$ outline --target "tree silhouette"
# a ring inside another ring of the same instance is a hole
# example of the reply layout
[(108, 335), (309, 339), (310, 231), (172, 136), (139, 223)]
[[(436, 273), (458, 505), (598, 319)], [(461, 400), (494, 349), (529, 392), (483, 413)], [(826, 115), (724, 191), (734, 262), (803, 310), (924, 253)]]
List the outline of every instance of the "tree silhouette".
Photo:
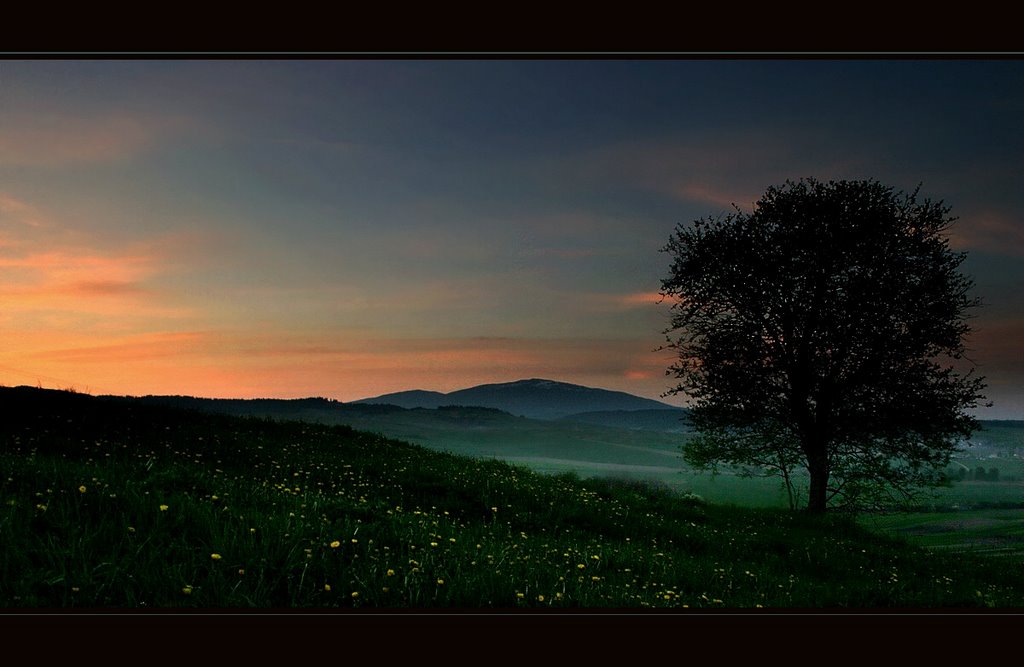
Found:
[(944, 233), (955, 219), (943, 202), (918, 201), (918, 190), (908, 195), (874, 181), (822, 181), (804, 179), (769, 188), (749, 214), (741, 211), (677, 227), (664, 250), (673, 257), (669, 277), (662, 281), (662, 295), (673, 302), (671, 324), (664, 332), (678, 359), (667, 371), (680, 381), (670, 392), (689, 395), (696, 436), (684, 446), (685, 460), (701, 469), (716, 469), (719, 464), (742, 466), (756, 474), (781, 474), (795, 507), (794, 474), (804, 468), (809, 476), (807, 509), (822, 513), (830, 505), (866, 506), (910, 498), (923, 487), (940, 484), (951, 455), (978, 424), (964, 410), (976, 406), (985, 385), (972, 368), (963, 371), (968, 311), (981, 303), (968, 294), (974, 283), (958, 271), (966, 254), (951, 251)]

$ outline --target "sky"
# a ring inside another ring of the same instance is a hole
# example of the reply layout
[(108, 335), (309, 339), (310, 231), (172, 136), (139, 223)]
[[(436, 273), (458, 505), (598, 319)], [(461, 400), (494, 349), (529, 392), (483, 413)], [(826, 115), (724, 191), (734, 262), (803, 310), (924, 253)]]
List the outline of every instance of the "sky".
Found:
[(974, 313), (968, 354), (987, 378), (990, 407), (976, 412), (982, 418), (1024, 418), (1024, 59), (847, 59), (478, 59), (0, 60), (0, 384), (70, 388), (94, 394), (184, 394), (213, 397), (328, 397), (346, 401), (414, 388), (445, 392), (485, 383), (541, 377), (658, 398), (673, 385), (671, 351), (659, 350), (670, 313), (657, 294), (670, 262), (663, 249), (676, 225), (730, 211), (734, 203), (747, 212), (767, 187), (803, 177), (871, 179), (948, 204), (959, 220), (949, 234), (985, 305)]

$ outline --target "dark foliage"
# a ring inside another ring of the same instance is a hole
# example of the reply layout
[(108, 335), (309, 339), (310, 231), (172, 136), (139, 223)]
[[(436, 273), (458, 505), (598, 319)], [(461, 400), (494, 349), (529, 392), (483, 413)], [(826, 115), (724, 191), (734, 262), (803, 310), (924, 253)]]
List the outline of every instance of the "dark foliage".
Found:
[(673, 258), (669, 277), (662, 281), (662, 294), (673, 301), (671, 326), (665, 332), (679, 359), (668, 371), (680, 380), (673, 393), (684, 392), (692, 399), (691, 423), (699, 433), (684, 450), (689, 463), (710, 469), (720, 463), (743, 466), (752, 474), (780, 474), (796, 505), (794, 473), (804, 468), (809, 474), (808, 509), (823, 512), (829, 504), (862, 507), (910, 497), (919, 489), (942, 482), (941, 471), (960, 442), (978, 425), (964, 410), (977, 405), (984, 385), (964, 359), (968, 312), (981, 302), (968, 294), (974, 283), (958, 270), (966, 255), (951, 251), (944, 233), (953, 221), (944, 203), (922, 200), (873, 181), (819, 181), (807, 179), (769, 188), (750, 214), (740, 211), (678, 227), (665, 249)]

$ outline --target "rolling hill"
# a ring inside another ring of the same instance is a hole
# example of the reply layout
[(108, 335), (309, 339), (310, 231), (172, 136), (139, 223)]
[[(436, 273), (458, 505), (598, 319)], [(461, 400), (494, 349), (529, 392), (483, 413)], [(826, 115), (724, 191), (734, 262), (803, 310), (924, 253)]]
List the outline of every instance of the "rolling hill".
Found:
[[(174, 408), (138, 399), (111, 400), (51, 390), (0, 387), (0, 604), (0, 609), (166, 609), (170, 610), (358, 608), (541, 609), (619, 608), (692, 610), (734, 608), (1020, 608), (1024, 593), (1022, 573), (1004, 560), (967, 553), (928, 552), (860, 527), (849, 517), (716, 505), (641, 482), (541, 475), (501, 462), (455, 456), (342, 426), (235, 417)], [(441, 410), (451, 418), (522, 419), (480, 408)], [(401, 416), (427, 412), (394, 408)]]

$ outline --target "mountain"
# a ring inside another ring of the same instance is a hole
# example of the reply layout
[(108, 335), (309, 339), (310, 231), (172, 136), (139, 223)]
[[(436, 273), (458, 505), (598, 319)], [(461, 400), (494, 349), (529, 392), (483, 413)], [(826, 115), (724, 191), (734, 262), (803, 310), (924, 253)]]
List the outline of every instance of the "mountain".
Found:
[(655, 400), (639, 397), (623, 392), (600, 389), (543, 379), (530, 379), (506, 383), (486, 384), (447, 393), (420, 391), (406, 391), (353, 401), (358, 404), (391, 404), (409, 408), (434, 408), (444, 405), (476, 406), (499, 409), (514, 414), (536, 419), (557, 419), (578, 413), (604, 411), (661, 410), (680, 410), (675, 407)]
[(389, 404), (408, 409), (420, 408), (435, 409), (442, 406), (451, 405), (451, 401), (447, 400), (448, 395), (440, 392), (421, 390), (411, 390), (387, 394), (376, 398), (357, 400), (350, 403), (365, 404)]

